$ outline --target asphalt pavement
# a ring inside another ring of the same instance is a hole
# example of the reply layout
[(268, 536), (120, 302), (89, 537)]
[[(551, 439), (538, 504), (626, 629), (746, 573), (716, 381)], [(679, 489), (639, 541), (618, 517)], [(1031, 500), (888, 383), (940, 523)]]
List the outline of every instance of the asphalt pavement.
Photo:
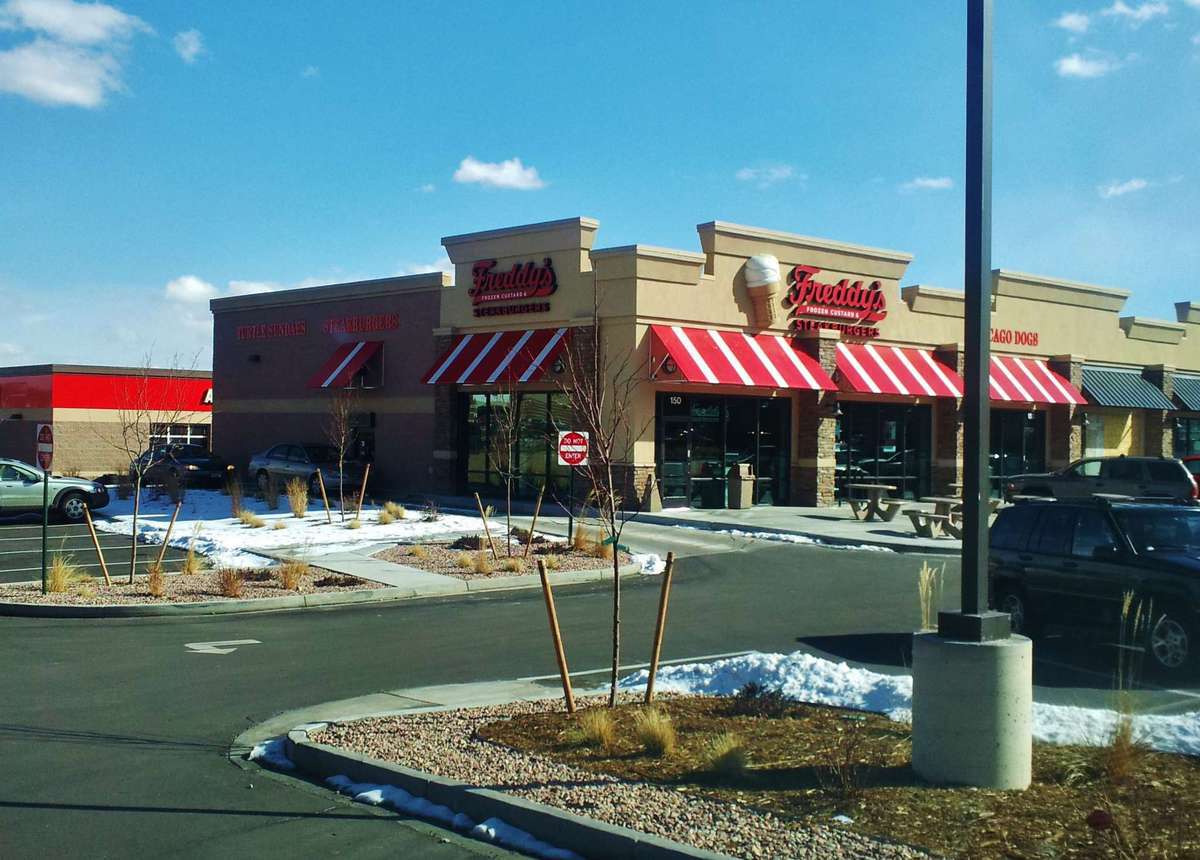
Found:
[[(41, 522), (39, 516), (23, 516), (0, 519), (0, 583), (22, 582), (39, 579), (41, 574)], [(47, 557), (59, 554), (70, 556), (83, 571), (97, 577), (102, 577), (102, 571), (91, 537), (85, 524), (72, 525), (53, 523), (48, 526)], [(130, 537), (98, 531), (97, 535), (110, 575), (127, 574), (131, 553)], [(144, 573), (146, 567), (156, 559), (160, 547), (144, 545), (138, 548), (137, 573)], [(186, 553), (169, 547), (164, 562), (168, 572), (177, 568)]]
[[(541, 595), (534, 591), (359, 607), (229, 616), (90, 621), (0, 618), (0, 856), (303, 856), (335, 854), (447, 857), (498, 856), (505, 853), (441, 830), (354, 805), (321, 789), (229, 761), (229, 746), (242, 731), (286, 710), (398, 688), (552, 675), (556, 670)], [(683, 537), (696, 545), (678, 563), (663, 658), (686, 659), (751, 650), (790, 651), (802, 648), (869, 662), (885, 671), (904, 671), (904, 640), (920, 618), (915, 586), (920, 557), (784, 545), (714, 536), (682, 535), (642, 525), (638, 537), (666, 546)], [(612, 595), (607, 585), (562, 587), (555, 595), (569, 663), (580, 678), (601, 682), (609, 656)], [(623, 587), (623, 663), (648, 660), (660, 578), (627, 579)], [(1038, 682), (1054, 680), (1038, 697), (1101, 707), (1109, 702), (1108, 683), (1097, 665), (1068, 671), (1042, 664), (1039, 646)], [(1195, 709), (1200, 692), (1149, 690), (1143, 703), (1156, 710)], [(227, 653), (202, 653), (189, 644), (247, 640)], [(956, 603), (956, 559), (946, 559), (948, 581), (943, 603)], [(1053, 658), (1073, 656), (1050, 648)]]

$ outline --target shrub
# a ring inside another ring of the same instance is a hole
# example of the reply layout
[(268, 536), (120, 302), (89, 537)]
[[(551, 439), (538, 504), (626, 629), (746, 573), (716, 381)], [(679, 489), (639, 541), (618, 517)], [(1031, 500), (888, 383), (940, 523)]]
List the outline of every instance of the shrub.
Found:
[(221, 595), (228, 598), (237, 598), (241, 596), (243, 585), (243, 576), (242, 572), (234, 569), (226, 568), (219, 571), (219, 586)]
[(526, 543), (530, 537), (530, 531), (519, 527), (512, 527), (510, 534), (512, 539), (521, 544)]
[(261, 528), (265, 526), (265, 522), (263, 519), (247, 509), (241, 509), (236, 517), (242, 524), (250, 528)]
[(388, 510), (384, 509), (377, 514), (377, 525), (391, 525), (395, 520), (395, 518)]
[(236, 473), (231, 472), (228, 477), (225, 485), (227, 493), (230, 499), (231, 513), (231, 517), (240, 519), (243, 509), (243, 496), (241, 483)]
[(737, 778), (744, 775), (748, 766), (748, 753), (742, 741), (735, 733), (725, 732), (710, 738), (705, 744), (702, 756), (704, 771), (726, 778)]
[(451, 548), (455, 549), (470, 550), (475, 551), (483, 549), (485, 541), (482, 535), (466, 535), (457, 539), (451, 544)]
[(51, 558), (47, 573), (47, 591), (54, 593), (63, 593), (73, 590), (85, 589), (91, 586), (91, 578), (79, 566), (75, 564), (72, 556), (56, 553)]
[(769, 688), (756, 682), (746, 682), (731, 699), (729, 709), (730, 714), (741, 716), (776, 718), (785, 716), (794, 703), (781, 689)]
[(392, 501), (386, 501), (383, 506), (383, 510), (396, 520), (404, 519), (407, 511), (403, 505)]
[(654, 707), (646, 707), (636, 712), (634, 716), (634, 729), (637, 740), (648, 754), (655, 757), (669, 756), (674, 753), (677, 745), (676, 731), (670, 717), (666, 712)]
[(429, 558), (430, 556), (429, 550), (423, 546), (419, 545), (414, 545), (408, 548), (408, 555), (415, 558), (424, 560)]
[(580, 746), (597, 747), (607, 752), (614, 748), (616, 737), (615, 725), (610, 712), (607, 708), (591, 708), (576, 714), (575, 724), (568, 732), (568, 740)]
[(240, 572), (243, 582), (267, 582), (272, 580), (274, 575), (271, 569), (253, 569)]
[(295, 518), (303, 519), (306, 515), (308, 507), (308, 488), (305, 482), (299, 478), (294, 477), (289, 480), (285, 487), (289, 508)]
[(492, 572), (490, 562), (487, 553), (480, 551), (475, 554), (472, 568), (474, 573), (482, 575), (488, 575)]
[(455, 559), (455, 565), (461, 569), (468, 570), (473, 568), (475, 564), (475, 558), (472, 554), (465, 552), (460, 552)]
[(362, 527), (362, 523), (359, 519), (355, 518), (350, 520), (346, 522), (345, 527), (352, 530), (360, 529)]
[(360, 581), (356, 578), (352, 576), (339, 574), (329, 574), (315, 581), (315, 586), (320, 588), (341, 587), (348, 587), (357, 585)]
[(519, 573), (524, 572), (525, 566), (525, 562), (521, 557), (515, 556), (504, 557), (500, 562), (499, 567), (501, 571), (512, 573)]
[(280, 565), (277, 570), (281, 587), (286, 590), (299, 592), (303, 578), (309, 571), (309, 565), (305, 562), (298, 560), (290, 560)]
[(147, 569), (147, 591), (149, 595), (156, 598), (160, 598), (164, 596), (166, 589), (166, 578), (165, 573), (161, 564), (154, 562)]
[(826, 751), (827, 765), (816, 767), (816, 775), (823, 788), (843, 800), (857, 797), (862, 789), (862, 770), (867, 731), (865, 717), (851, 714), (839, 716), (840, 723), (835, 732), (830, 733), (835, 738)]

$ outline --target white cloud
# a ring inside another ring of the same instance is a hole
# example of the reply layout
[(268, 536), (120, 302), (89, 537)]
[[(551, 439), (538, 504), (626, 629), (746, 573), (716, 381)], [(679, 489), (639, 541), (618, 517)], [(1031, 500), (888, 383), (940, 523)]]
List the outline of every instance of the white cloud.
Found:
[(205, 302), (217, 296), (218, 291), (212, 284), (192, 275), (184, 275), (166, 283), (165, 292), (168, 298), (175, 301), (186, 303), (192, 303)]
[[(1196, 33), (1191, 39), (1191, 43), (1194, 45), (1200, 46), (1200, 33)], [(1200, 0), (1197, 1), (1200, 2)]]
[(515, 157), (498, 163), (482, 162), (468, 155), (462, 161), (453, 176), (455, 182), (466, 184), (478, 184), (488, 187), (516, 190), (536, 190), (545, 187), (545, 183), (539, 176), (536, 168), (524, 166), (519, 158)]
[(1086, 57), (1078, 53), (1074, 53), (1056, 60), (1054, 65), (1058, 75), (1062, 77), (1088, 79), (1099, 78), (1120, 68), (1120, 63), (1111, 57), (1100, 55)]
[(185, 63), (193, 64), (199, 56), (206, 52), (202, 34), (196, 29), (178, 32), (171, 41), (176, 52)]
[(302, 70), (300, 74), (302, 78), (314, 78), (320, 76), (320, 68), (314, 65), (308, 65)]
[(1156, 17), (1167, 15), (1170, 7), (1164, 2), (1144, 2), (1135, 7), (1131, 7), (1122, 0), (1116, 0), (1112, 5), (1101, 11), (1101, 15), (1122, 20), (1136, 28)]
[(152, 28), (139, 18), (102, 3), (77, 3), (72, 0), (8, 0), (0, 9), (0, 29), (38, 31), (61, 41), (84, 45), (95, 45), (129, 38), (139, 32), (152, 33)]
[(436, 185), (432, 183), (426, 183), (417, 187), (417, 191), (428, 194), (436, 191)]
[(432, 263), (422, 264), (407, 263), (400, 266), (397, 274), (401, 276), (405, 276), (439, 271), (454, 274), (454, 266), (448, 256), (443, 255)]
[(1090, 24), (1090, 19), (1088, 15), (1080, 12), (1066, 12), (1053, 22), (1055, 26), (1073, 33), (1080, 34), (1086, 33)]
[(902, 192), (910, 192), (926, 190), (948, 190), (953, 188), (954, 184), (952, 178), (948, 177), (931, 177), (919, 176), (901, 184), (899, 187)]
[(1143, 190), (1149, 186), (1147, 180), (1140, 178), (1134, 178), (1123, 182), (1114, 182), (1104, 185), (1098, 187), (1097, 190), (1101, 198), (1108, 199)]
[(103, 104), (108, 92), (123, 90), (120, 65), (114, 56), (105, 52), (95, 52), (39, 38), (31, 42), (0, 53), (0, 92), (8, 92), (45, 105), (95, 108)]
[(0, 359), (8, 360), (16, 357), (24, 353), (24, 349), (16, 344), (5, 342), (0, 342)]
[(230, 280), (228, 287), (228, 293), (231, 295), (248, 295), (269, 292), (284, 289), (283, 285), (273, 282), (269, 282), (238, 280)]
[(760, 188), (766, 188), (777, 183), (793, 179), (806, 180), (807, 176), (803, 174), (797, 174), (793, 166), (786, 164), (771, 164), (758, 167), (743, 167), (736, 171), (735, 176), (739, 181), (753, 183)]

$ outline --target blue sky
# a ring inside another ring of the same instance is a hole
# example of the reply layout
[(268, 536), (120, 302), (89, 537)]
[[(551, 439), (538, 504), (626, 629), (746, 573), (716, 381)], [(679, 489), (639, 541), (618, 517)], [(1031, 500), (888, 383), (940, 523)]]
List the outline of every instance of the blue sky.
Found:
[[(444, 265), (441, 235), (584, 214), (601, 219), (598, 246), (639, 243), (698, 250), (695, 224), (720, 219), (913, 252), (906, 282), (961, 288), (965, 1), (541, 3), (125, 2), (86, 5), (65, 0), (0, 0), (0, 300), (8, 318), (0, 334), (0, 364), (47, 362), (137, 363), (149, 346), (160, 364), (177, 352), (207, 368), (211, 342), (207, 297), (232, 293), (413, 272)], [(997, 0), (994, 265), (1132, 290), (1126, 312), (1171, 319), (1175, 300), (1200, 299), (1200, 146), (1200, 0), (1070, 2)]]

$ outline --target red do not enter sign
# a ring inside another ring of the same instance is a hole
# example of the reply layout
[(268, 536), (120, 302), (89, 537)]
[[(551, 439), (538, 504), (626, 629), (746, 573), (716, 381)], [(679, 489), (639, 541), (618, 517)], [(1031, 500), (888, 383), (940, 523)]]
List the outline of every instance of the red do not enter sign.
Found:
[(557, 454), (558, 464), (572, 467), (586, 465), (588, 461), (589, 443), (589, 437), (586, 432), (576, 431), (560, 431), (558, 437)]

